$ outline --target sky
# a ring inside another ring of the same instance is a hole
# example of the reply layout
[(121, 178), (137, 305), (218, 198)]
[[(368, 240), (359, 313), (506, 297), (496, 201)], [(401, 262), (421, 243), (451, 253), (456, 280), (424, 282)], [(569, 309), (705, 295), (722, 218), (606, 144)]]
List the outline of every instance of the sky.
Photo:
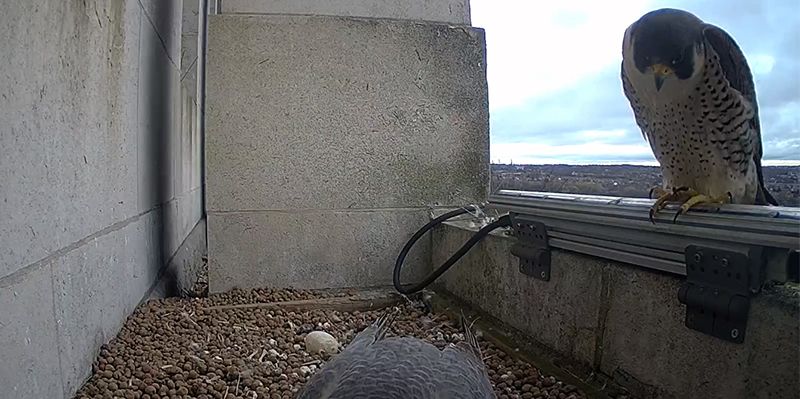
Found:
[(787, 164), (800, 165), (800, 13), (800, 0), (688, 0), (678, 1), (618, 0), (607, 2), (578, 0), (545, 2), (525, 0), (471, 0), (472, 25), (486, 30), (490, 118), (490, 158), (495, 163), (537, 164), (558, 163), (578, 164), (599, 163), (656, 164), (651, 151), (634, 120), (630, 106), (623, 93), (619, 76), (622, 38), (626, 28), (646, 12), (663, 7), (684, 9), (725, 30), (735, 39), (744, 52), (754, 76), (760, 111), (765, 165)]

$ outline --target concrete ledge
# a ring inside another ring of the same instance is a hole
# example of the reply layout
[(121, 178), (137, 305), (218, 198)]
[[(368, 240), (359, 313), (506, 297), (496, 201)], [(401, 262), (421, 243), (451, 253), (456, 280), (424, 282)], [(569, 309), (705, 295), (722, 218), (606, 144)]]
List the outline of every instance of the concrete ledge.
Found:
[[(209, 213), (209, 292), (221, 292), (236, 288), (275, 287), (290, 287), (306, 289), (385, 286), (392, 284), (392, 271), (397, 254), (413, 232), (429, 220), (427, 208), (365, 211), (327, 211)], [(404, 268), (403, 282), (418, 282), (426, 272), (430, 253), (430, 241), (420, 240), (408, 256)]]
[(269, 14), (329, 15), (334, 16), (363, 17), (398, 19), (442, 22), (469, 25), (471, 21), (469, 0), (372, 0), (368, 1), (358, 0), (328, 0), (324, 1), (314, 0), (225, 0), (222, 4), (222, 13)]
[[(570, 254), (559, 254), (558, 265), (566, 264), (570, 267), (552, 267), (550, 283), (526, 277), (518, 272), (517, 258), (511, 256), (509, 251), (513, 240), (493, 234), (475, 246), (438, 280), (449, 291), (473, 305), (491, 314), (515, 328), (534, 337), (543, 345), (584, 364), (593, 364), (596, 343), (595, 334), (601, 304), (599, 299), (602, 288), (603, 265), (596, 267), (583, 267), (586, 261), (581, 256)], [(432, 266), (437, 267), (442, 264), (473, 235), (474, 231), (447, 226), (434, 229), (432, 236)]]
[[(609, 376), (637, 397), (681, 398), (686, 397), (790, 397), (800, 390), (800, 290), (796, 287), (772, 287), (753, 300), (745, 343), (740, 345), (725, 342), (684, 327), (684, 309), (677, 299), (677, 289), (682, 279), (639, 268), (563, 251), (553, 252), (552, 279), (548, 282), (528, 278), (518, 272), (518, 260), (509, 251), (514, 242), (513, 238), (491, 235), (476, 246), (438, 281), (443, 288), (523, 332), (542, 345), (563, 355), (573, 372), (598, 372)], [(449, 224), (435, 229), (432, 244), (433, 267), (437, 267), (475, 233)]]

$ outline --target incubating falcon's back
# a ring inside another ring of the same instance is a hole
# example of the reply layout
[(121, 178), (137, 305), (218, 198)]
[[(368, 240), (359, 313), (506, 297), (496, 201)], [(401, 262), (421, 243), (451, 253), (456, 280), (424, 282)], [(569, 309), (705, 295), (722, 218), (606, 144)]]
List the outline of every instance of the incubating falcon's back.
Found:
[(369, 399), (446, 398), (483, 399), (496, 397), (484, 365), (476, 338), (462, 318), (466, 340), (455, 345), (450, 345), (441, 351), (431, 344), (413, 337), (384, 337), (393, 319), (388, 311), (356, 336), (342, 352), (329, 360), (305, 385), (299, 394), (298, 399)]

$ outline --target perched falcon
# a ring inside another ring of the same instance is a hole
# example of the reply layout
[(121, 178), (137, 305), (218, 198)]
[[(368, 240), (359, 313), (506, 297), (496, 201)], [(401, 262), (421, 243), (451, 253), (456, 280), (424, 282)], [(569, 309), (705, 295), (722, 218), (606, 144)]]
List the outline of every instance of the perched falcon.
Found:
[(343, 351), (329, 360), (319, 371), (310, 378), (299, 393), (298, 399), (348, 399), (352, 398), (373, 399), (432, 399), (437, 398), (496, 399), (477, 341), (462, 316), (462, 323), (465, 333), (465, 341), (447, 347), (440, 351), (436, 346), (412, 337), (385, 337), (394, 317), (387, 311), (372, 324), (359, 333)]
[(691, 13), (675, 9), (659, 9), (646, 14), (627, 28), (624, 34), (622, 50), (621, 79), (624, 92), (629, 101), (637, 123), (662, 168), (663, 185), (650, 191), (659, 197), (650, 212), (650, 220), (654, 222), (654, 214), (664, 208), (667, 201), (677, 201), (682, 204), (672, 221), (698, 203), (726, 203), (778, 205), (764, 185), (761, 165), (762, 149), (757, 100), (752, 76), (744, 55), (732, 37), (719, 27), (706, 23)]

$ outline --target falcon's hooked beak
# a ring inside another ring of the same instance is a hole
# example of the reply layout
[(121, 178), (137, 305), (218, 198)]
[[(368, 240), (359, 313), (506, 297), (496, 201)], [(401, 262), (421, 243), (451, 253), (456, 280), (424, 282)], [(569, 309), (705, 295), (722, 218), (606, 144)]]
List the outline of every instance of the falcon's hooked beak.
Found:
[(654, 76), (656, 89), (660, 91), (661, 87), (662, 87), (665, 80), (669, 77), (674, 74), (674, 71), (669, 67), (665, 65), (661, 64), (657, 64), (650, 66)]

